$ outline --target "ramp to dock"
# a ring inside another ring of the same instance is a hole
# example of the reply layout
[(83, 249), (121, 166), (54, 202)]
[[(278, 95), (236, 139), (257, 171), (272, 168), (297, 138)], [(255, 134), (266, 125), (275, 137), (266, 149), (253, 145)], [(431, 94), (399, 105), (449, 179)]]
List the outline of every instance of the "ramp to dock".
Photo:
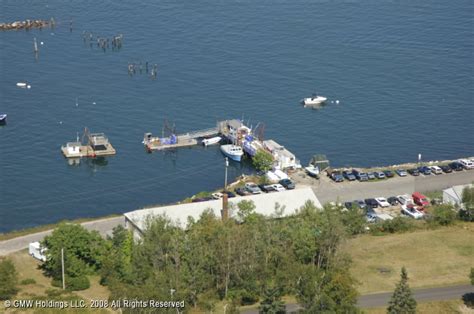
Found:
[(217, 127), (213, 127), (215, 128), (211, 128), (194, 131), (183, 134), (178, 135), (178, 137), (187, 137), (193, 139), (203, 138), (208, 137), (215, 136), (219, 134), (219, 131)]

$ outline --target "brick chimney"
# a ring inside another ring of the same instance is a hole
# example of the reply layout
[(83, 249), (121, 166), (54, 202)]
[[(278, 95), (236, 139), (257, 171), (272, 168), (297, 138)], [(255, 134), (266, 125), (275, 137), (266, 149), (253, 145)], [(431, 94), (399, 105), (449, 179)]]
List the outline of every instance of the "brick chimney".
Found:
[(222, 199), (222, 208), (221, 212), (222, 220), (224, 221), (228, 219), (229, 218), (228, 203), (228, 197), (227, 193), (224, 193)]

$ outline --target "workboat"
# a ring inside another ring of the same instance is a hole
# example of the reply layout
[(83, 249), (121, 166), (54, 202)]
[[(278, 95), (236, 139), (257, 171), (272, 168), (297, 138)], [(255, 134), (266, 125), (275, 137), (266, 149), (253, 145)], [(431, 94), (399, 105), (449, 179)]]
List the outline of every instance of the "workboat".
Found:
[(307, 167), (305, 167), (305, 169), (309, 176), (317, 178), (319, 178), (320, 171), (318, 166), (310, 165)]
[(222, 145), (220, 148), (223, 154), (235, 161), (236, 161), (240, 162), (243, 155), (243, 151), (241, 147), (236, 145), (230, 144), (226, 144), (228, 145)]
[(202, 144), (205, 146), (213, 145), (218, 143), (220, 142), (222, 138), (218, 136), (217, 137), (207, 138), (209, 139), (204, 139), (202, 140)]
[(0, 114), (0, 124), (4, 124), (6, 123), (7, 115), (8, 114)]
[(326, 97), (320, 96), (313, 94), (313, 96), (308, 98), (304, 98), (301, 102), (305, 105), (316, 105), (324, 103), (327, 99)]

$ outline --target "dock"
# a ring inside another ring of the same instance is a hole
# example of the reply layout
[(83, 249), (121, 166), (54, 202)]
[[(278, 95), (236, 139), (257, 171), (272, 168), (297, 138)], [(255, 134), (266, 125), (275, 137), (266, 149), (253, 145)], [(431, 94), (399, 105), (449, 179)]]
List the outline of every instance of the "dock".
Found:
[(66, 158), (75, 158), (90, 157), (92, 158), (106, 156), (115, 155), (116, 151), (109, 141), (105, 134), (101, 133), (96, 133), (90, 134), (86, 128), (83, 138), (87, 137), (88, 143), (84, 144), (78, 139), (74, 142), (69, 142), (65, 145), (61, 147), (61, 151)]

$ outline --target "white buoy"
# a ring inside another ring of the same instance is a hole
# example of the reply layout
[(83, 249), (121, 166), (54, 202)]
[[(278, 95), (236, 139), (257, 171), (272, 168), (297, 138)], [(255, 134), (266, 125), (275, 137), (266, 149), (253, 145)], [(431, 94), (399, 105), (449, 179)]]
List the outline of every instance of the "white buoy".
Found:
[(334, 103), (334, 101), (331, 101), (331, 103)]
[(339, 104), (339, 100), (336, 100), (336, 104)]
[(42, 45), (44, 45), (44, 42), (42, 41), (39, 43)]
[(31, 87), (31, 85), (27, 85), (27, 89), (30, 89)]
[(62, 124), (64, 122), (60, 121), (59, 124)]
[(92, 102), (93, 105), (97, 104), (95, 103), (97, 102)]

